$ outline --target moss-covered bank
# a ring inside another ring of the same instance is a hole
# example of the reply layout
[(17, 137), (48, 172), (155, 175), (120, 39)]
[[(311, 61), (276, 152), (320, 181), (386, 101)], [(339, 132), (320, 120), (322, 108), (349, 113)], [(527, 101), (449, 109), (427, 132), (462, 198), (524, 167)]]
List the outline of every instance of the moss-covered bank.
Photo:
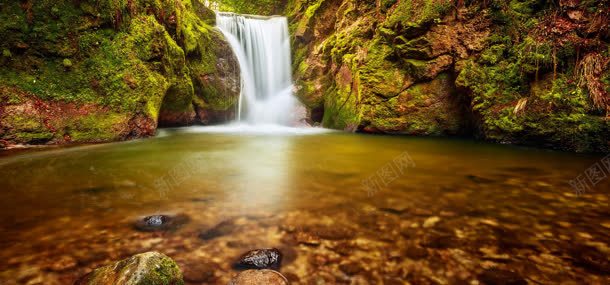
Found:
[(378, 133), (432, 135), (451, 134), (469, 134), (497, 142), (534, 145), (581, 152), (608, 152), (610, 135), (609, 123), (610, 61), (609, 1), (552, 1), (532, 0), (492, 1), (397, 0), (364, 1), (354, 0), (290, 0), (287, 6), (294, 42), (294, 68), (299, 97), (312, 109), (312, 119), (322, 122), (326, 127)]
[(2, 36), (0, 66), (0, 141), (2, 145), (78, 142), (93, 142), (119, 140), (154, 135), (157, 125), (182, 125), (219, 120), (230, 117), (239, 93), (239, 72), (237, 63), (220, 32), (214, 28), (215, 14), (205, 7), (200, 0), (103, 0), (69, 1), (26, 0), (0, 3), (0, 32)]

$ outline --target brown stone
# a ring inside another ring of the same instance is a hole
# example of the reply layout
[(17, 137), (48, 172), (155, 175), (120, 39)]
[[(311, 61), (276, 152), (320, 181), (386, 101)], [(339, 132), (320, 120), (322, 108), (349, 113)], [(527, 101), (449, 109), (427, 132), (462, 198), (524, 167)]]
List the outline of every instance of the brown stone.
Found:
[(240, 257), (236, 263), (236, 267), (246, 269), (279, 269), (281, 265), (282, 261), (282, 253), (278, 249), (274, 248), (268, 249), (257, 249), (247, 252)]
[(280, 273), (273, 270), (264, 269), (262, 270), (247, 270), (242, 272), (231, 280), (228, 285), (285, 285), (289, 284), (288, 280)]
[(348, 275), (355, 275), (363, 270), (363, 269), (362, 265), (357, 262), (353, 262), (351, 261), (339, 265), (339, 269)]
[(216, 272), (222, 271), (219, 265), (213, 262), (202, 261), (196, 260), (190, 260), (188, 261), (179, 263), (182, 271), (184, 280), (188, 282), (196, 282), (208, 284), (212, 284), (216, 282), (218, 278), (217, 279)]

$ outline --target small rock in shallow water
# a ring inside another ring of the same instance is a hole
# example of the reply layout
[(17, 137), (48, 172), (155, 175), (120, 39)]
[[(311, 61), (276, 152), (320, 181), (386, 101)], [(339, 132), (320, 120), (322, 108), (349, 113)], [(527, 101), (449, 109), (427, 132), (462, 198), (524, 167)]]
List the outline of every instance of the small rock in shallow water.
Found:
[(363, 271), (363, 267), (357, 262), (350, 262), (352, 261), (345, 263), (339, 265), (340, 270), (344, 272), (346, 274), (351, 276)]
[(476, 183), (484, 184), (493, 183), (494, 181), (494, 180), (489, 178), (473, 175), (467, 175), (466, 177), (470, 180)]
[(320, 245), (321, 242), (319, 238), (309, 233), (305, 232), (297, 232), (295, 235), (296, 242), (300, 244), (308, 245), (312, 246), (316, 246)]
[(76, 281), (75, 285), (109, 285), (114, 284), (137, 285), (153, 284), (162, 285), (171, 285), (184, 284), (181, 271), (177, 264), (170, 258), (158, 252), (148, 252), (133, 256), (115, 263), (94, 270)]
[(79, 192), (87, 194), (99, 194), (107, 192), (110, 192), (114, 190), (114, 188), (108, 187), (96, 186), (92, 186), (94, 187), (89, 187), (77, 190), (79, 191)]
[(265, 270), (247, 270), (242, 272), (230, 281), (229, 285), (285, 285), (289, 284), (286, 278), (280, 273), (276, 271), (264, 269)]
[(440, 249), (453, 248), (458, 248), (460, 245), (460, 241), (454, 236), (450, 234), (437, 232), (432, 232), (424, 237), (422, 241), (422, 245), (428, 248)]
[(137, 221), (134, 226), (137, 230), (149, 232), (154, 231), (162, 231), (175, 230), (188, 222), (189, 220), (188, 216), (181, 214), (173, 216), (167, 215), (154, 215), (145, 217)]
[(424, 258), (428, 256), (428, 253), (426, 249), (420, 246), (414, 245), (410, 245), (405, 249), (404, 254), (407, 257), (411, 259), (416, 260)]
[(282, 259), (282, 254), (278, 249), (272, 248), (270, 249), (258, 249), (250, 251), (242, 255), (239, 259), (235, 266), (241, 269), (279, 269), (281, 265)]

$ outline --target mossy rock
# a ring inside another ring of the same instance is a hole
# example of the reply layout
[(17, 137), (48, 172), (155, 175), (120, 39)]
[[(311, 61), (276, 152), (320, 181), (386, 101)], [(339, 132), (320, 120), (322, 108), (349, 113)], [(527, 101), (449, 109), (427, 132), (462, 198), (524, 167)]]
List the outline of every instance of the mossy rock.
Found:
[(453, 85), (451, 76), (445, 72), (431, 81), (413, 85), (397, 96), (385, 101), (380, 101), (375, 104), (364, 107), (362, 122), (360, 129), (365, 132), (417, 135), (452, 135), (468, 133), (468, 124), (467, 111), (464, 107), (465, 99), (458, 93)]
[[(191, 124), (196, 120), (195, 101), (215, 110), (227, 110), (236, 102), (239, 91), (239, 71), (225, 40), (213, 26), (215, 15), (199, 1), (156, 0), (152, 1), (99, 1), (95, 0), (75, 1), (45, 1), (29, 1), (27, 6), (16, 2), (0, 4), (0, 34), (8, 35), (0, 45), (0, 87), (18, 90), (4, 105), (17, 104), (21, 101), (69, 109), (61, 117), (31, 109), (27, 115), (45, 123), (34, 130), (15, 123), (9, 117), (0, 118), (0, 139), (13, 143), (50, 143), (107, 141), (154, 135), (160, 115), (164, 116), (160, 121), (181, 125)], [(76, 112), (72, 106), (81, 106), (83, 112)], [(200, 81), (203, 76), (214, 80)]]
[(77, 285), (172, 285), (177, 285), (184, 284), (182, 273), (175, 261), (163, 254), (156, 252), (145, 252), (147, 253), (138, 254), (110, 265), (99, 268), (86, 275), (76, 282)]

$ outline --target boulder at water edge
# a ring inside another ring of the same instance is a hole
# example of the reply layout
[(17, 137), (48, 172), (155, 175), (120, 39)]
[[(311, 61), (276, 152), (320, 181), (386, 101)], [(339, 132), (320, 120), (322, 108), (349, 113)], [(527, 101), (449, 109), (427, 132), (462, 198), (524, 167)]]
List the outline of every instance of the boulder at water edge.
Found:
[(131, 257), (103, 267), (99, 268), (84, 276), (75, 283), (75, 285), (150, 285), (180, 285), (184, 284), (181, 271), (178, 266), (172, 259), (165, 255), (157, 252), (145, 252), (147, 253), (138, 254)]

